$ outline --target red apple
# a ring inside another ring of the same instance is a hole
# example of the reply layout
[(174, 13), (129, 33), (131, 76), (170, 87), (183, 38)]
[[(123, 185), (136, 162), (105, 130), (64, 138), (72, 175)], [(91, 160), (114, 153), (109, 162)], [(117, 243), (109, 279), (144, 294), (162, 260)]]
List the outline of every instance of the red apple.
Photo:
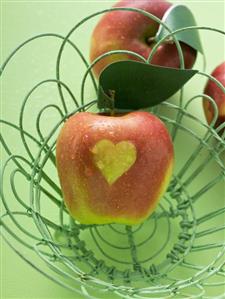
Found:
[[(215, 124), (215, 128), (216, 128), (220, 125), (225, 122), (225, 94), (213, 81), (209, 80), (208, 81), (205, 88), (204, 93), (205, 94), (213, 98), (218, 108), (219, 115)], [(216, 79), (225, 87), (225, 62), (223, 62), (223, 63), (216, 67), (216, 68), (212, 73), (211, 75)], [(214, 116), (214, 109), (212, 104), (206, 99), (204, 99), (203, 102), (203, 106), (205, 114), (208, 123), (209, 125), (212, 121)]]
[[(129, 50), (139, 54), (146, 58), (148, 57), (155, 43), (154, 38), (159, 27), (158, 23), (137, 12), (119, 11), (113, 11), (105, 14), (100, 20), (94, 30), (92, 36), (90, 54), (90, 58), (91, 62), (104, 53), (113, 50)], [(171, 5), (171, 3), (161, 0), (121, 0), (113, 7), (130, 7), (142, 9), (152, 14), (161, 19)], [(168, 42), (160, 46), (157, 50), (151, 63), (167, 67), (180, 68), (180, 62), (176, 46), (174, 43)], [(94, 71), (97, 77), (106, 65), (119, 60), (125, 60), (129, 59), (136, 60), (134, 56), (122, 54), (108, 56), (96, 64), (94, 68)], [(195, 62), (196, 56), (196, 50), (181, 42), (182, 49), (186, 68), (191, 68)]]
[(134, 112), (126, 114), (119, 114), (112, 116), (83, 112), (70, 117), (64, 125), (57, 140), (56, 155), (58, 173), (65, 203), (71, 215), (79, 222), (85, 224), (98, 224), (113, 223), (136, 224), (148, 217), (167, 188), (172, 172), (174, 156), (172, 143), (168, 131), (162, 122), (155, 116), (147, 112)]

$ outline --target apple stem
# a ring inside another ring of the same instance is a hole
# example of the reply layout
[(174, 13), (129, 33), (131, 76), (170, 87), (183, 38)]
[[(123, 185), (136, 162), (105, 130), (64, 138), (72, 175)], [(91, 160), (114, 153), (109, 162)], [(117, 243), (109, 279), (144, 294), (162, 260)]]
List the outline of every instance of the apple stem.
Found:
[(173, 37), (170, 37), (166, 39), (165, 42), (167, 44), (174, 44), (174, 42)]
[(154, 37), (150, 37), (146, 39), (147, 44), (150, 45), (155, 42), (155, 37), (153, 36)]
[(109, 90), (109, 95), (112, 101), (112, 107), (110, 113), (110, 114), (112, 117), (115, 113), (115, 90)]

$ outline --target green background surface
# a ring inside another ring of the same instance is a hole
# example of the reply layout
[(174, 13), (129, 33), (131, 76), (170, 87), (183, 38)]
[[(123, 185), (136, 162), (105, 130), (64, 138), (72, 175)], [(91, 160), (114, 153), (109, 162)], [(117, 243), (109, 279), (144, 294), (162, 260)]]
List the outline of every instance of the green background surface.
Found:
[[(110, 7), (114, 1), (30, 1), (12, 1), (1, 1), (1, 63), (5, 59), (10, 52), (20, 43), (26, 39), (36, 34), (48, 32), (53, 32), (65, 35), (73, 25), (86, 16), (96, 11)], [(31, 87), (34, 82), (37, 82), (44, 77), (49, 78), (54, 72), (55, 55), (51, 55), (59, 44), (58, 42), (51, 42), (47, 45), (41, 43), (31, 49), (27, 48), (22, 52), (18, 54), (17, 58), (7, 70), (2, 84), (1, 113), (3, 118), (13, 121), (18, 119), (18, 108), (21, 103), (21, 96)], [(0, 246), (1, 257), (0, 294), (1, 298), (80, 298), (72, 293), (55, 284), (33, 269), (27, 264), (1, 240)], [(224, 22), (225, 18), (224, 12), (225, 5), (225, 1), (182, 1), (183, 4), (187, 4), (194, 14), (196, 18), (198, 25), (215, 27), (224, 30), (225, 26)], [(215, 66), (224, 60), (225, 47), (224, 46), (224, 40), (221, 35), (207, 32), (201, 32), (201, 36), (207, 59), (207, 72), (211, 72)], [(84, 67), (72, 59), (72, 53), (68, 52), (67, 58), (63, 65), (65, 69), (65, 78), (74, 89), (78, 89), (80, 85), (79, 80)], [(88, 57), (90, 36), (96, 19), (88, 23), (74, 38), (81, 48), (84, 54)], [(200, 79), (187, 86), (186, 91), (188, 97), (197, 93), (201, 93), (203, 87), (205, 83), (205, 79)], [(203, 119), (203, 113), (201, 107), (201, 103), (192, 106), (193, 111), (199, 118)], [(87, 88), (85, 97), (89, 98), (94, 94), (92, 88)], [(195, 67), (202, 68), (202, 60), (200, 56)], [(224, 195), (224, 185), (220, 185), (217, 191)], [(42, 96), (49, 96), (49, 90), (45, 89)], [(18, 140), (11, 140), (13, 146), (17, 146)], [(32, 121), (32, 114), (27, 121), (27, 127)], [(1, 156), (5, 158), (3, 151)], [(35, 112), (35, 103), (33, 108)], [(5, 134), (9, 133), (5, 130)]]

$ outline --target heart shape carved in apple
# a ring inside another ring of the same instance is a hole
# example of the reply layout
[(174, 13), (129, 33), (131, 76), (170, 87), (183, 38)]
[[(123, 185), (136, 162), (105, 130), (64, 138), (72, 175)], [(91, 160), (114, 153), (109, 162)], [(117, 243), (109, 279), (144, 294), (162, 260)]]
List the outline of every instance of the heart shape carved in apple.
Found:
[(93, 155), (94, 162), (96, 166), (100, 171), (108, 183), (110, 185), (111, 185), (128, 170), (135, 163), (137, 154), (135, 145), (129, 141), (122, 141), (115, 144), (111, 141), (106, 139), (102, 139), (95, 144), (91, 151)]

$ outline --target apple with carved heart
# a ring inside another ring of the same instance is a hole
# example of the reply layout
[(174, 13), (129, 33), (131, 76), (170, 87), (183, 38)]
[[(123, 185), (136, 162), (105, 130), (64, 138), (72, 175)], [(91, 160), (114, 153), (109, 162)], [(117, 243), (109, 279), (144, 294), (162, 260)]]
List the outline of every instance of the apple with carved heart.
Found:
[(112, 116), (104, 114), (98, 114), (83, 112), (76, 114), (68, 119), (64, 125), (57, 140), (56, 155), (58, 173), (65, 203), (71, 215), (79, 222), (85, 224), (98, 224), (113, 223), (133, 224), (140, 223), (149, 216), (154, 209), (158, 201), (167, 188), (172, 172), (174, 156), (172, 141), (164, 124), (155, 116), (147, 112), (138, 111), (124, 114), (116, 114)]
[[(116, 50), (128, 50), (137, 53), (147, 59), (155, 44), (155, 37), (159, 27), (158, 22), (145, 16), (142, 13), (118, 10), (118, 11), (107, 12), (100, 20), (94, 30), (91, 38), (90, 57), (91, 62), (101, 55), (109, 51)], [(172, 5), (172, 4), (164, 0), (119, 0), (113, 7), (129, 7), (141, 9), (161, 19)], [(180, 61), (177, 49), (175, 44), (168, 41), (159, 46), (151, 62), (153, 64), (167, 67), (180, 68)], [(101, 59), (93, 68), (95, 75), (98, 77), (102, 70), (110, 63), (121, 60), (138, 60), (133, 55), (123, 54), (113, 54)], [(196, 59), (197, 52), (193, 48), (182, 42), (180, 43), (184, 57), (185, 67), (190, 68), (192, 67)]]

